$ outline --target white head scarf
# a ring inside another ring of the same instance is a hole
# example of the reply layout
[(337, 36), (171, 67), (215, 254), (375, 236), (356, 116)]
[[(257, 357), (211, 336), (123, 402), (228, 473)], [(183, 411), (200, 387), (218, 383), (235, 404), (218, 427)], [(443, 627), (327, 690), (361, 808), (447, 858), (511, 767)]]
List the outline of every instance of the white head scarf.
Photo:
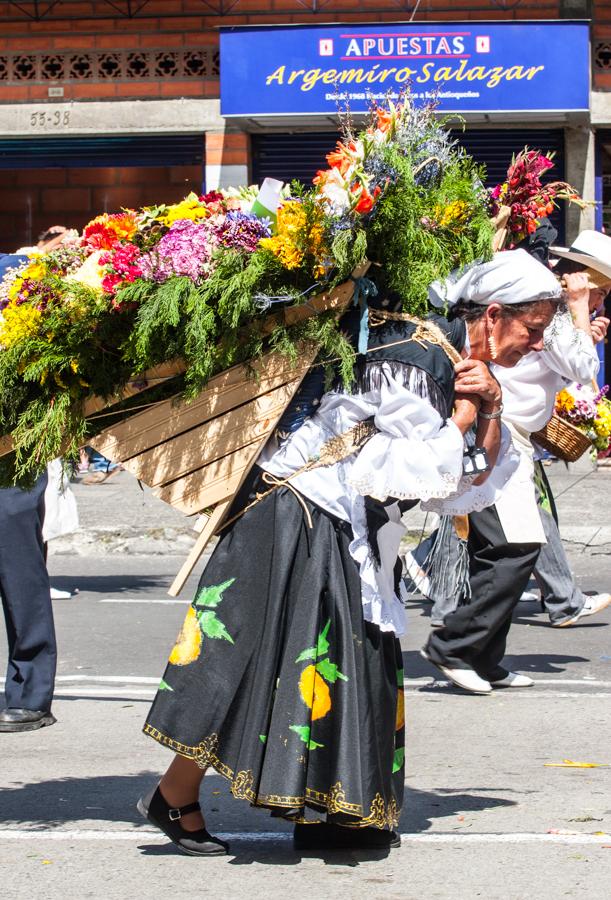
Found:
[(436, 281), (430, 285), (428, 290), (430, 303), (436, 307), (453, 306), (461, 300), (470, 303), (483, 306), (494, 302), (504, 305), (538, 301), (547, 299), (560, 300), (562, 293), (562, 286), (552, 272), (522, 249), (496, 253), (490, 262), (477, 264), (455, 271), (444, 281)]

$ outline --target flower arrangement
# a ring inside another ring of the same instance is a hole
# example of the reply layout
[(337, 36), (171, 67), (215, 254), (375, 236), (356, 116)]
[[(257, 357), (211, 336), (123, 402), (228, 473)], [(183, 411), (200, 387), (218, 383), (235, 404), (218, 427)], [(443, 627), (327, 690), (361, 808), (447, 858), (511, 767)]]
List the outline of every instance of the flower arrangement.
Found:
[(302, 304), (318, 291), (333, 289), (367, 258), (379, 291), (393, 292), (411, 314), (426, 312), (428, 283), (477, 258), (490, 258), (492, 231), (481, 171), (456, 143), (431, 108), (414, 108), (407, 93), (399, 103), (374, 108), (367, 128), (356, 134), (347, 123), (341, 140), (310, 188), (294, 183), (284, 188), (274, 225), (250, 211), (258, 189), (241, 188), (190, 195), (178, 203), (96, 216), (85, 228), (81, 236), (49, 254), (32, 258), (6, 276), (0, 288), (0, 347), (0, 430), (12, 434), (15, 453), (0, 460), (0, 482), (36, 475), (51, 458), (75, 451), (96, 428), (82, 417), (83, 401), (93, 395), (109, 399), (135, 374), (178, 356), (185, 360), (184, 393), (194, 397), (213, 374), (239, 362), (258, 357), (271, 346), (295, 359), (299, 340), (314, 340), (348, 380), (356, 353), (332, 314), (320, 314), (290, 327), (278, 323), (265, 343), (261, 322), (271, 304)]
[(611, 402), (607, 397), (610, 386), (606, 385), (597, 392), (593, 388), (576, 384), (562, 390), (556, 397), (555, 411), (558, 416), (576, 427), (590, 439), (599, 456), (606, 456), (611, 454)]
[(541, 176), (554, 167), (553, 154), (546, 154), (538, 150), (526, 147), (513, 157), (507, 172), (506, 180), (490, 191), (491, 216), (498, 216), (502, 209), (506, 208), (508, 212), (504, 247), (499, 249), (511, 249), (517, 244), (535, 232), (542, 219), (548, 217), (558, 206), (558, 201), (562, 200), (576, 203), (582, 207), (587, 205), (572, 186), (566, 182), (556, 181), (543, 184)]

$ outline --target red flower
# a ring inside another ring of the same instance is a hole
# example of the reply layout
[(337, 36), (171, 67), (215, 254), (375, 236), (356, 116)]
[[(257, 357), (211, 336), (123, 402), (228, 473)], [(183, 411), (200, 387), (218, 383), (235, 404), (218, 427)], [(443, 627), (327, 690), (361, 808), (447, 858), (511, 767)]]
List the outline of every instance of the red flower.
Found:
[(352, 189), (352, 193), (360, 193), (359, 199), (354, 208), (356, 212), (364, 214), (370, 212), (377, 198), (381, 192), (380, 186), (375, 187), (373, 194), (370, 193), (366, 187), (357, 184)]

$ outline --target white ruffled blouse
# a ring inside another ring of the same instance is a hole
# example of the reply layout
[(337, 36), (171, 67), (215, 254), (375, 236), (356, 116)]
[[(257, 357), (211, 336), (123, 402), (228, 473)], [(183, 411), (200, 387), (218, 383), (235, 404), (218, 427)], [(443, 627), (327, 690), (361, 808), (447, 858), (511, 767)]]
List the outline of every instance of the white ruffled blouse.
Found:
[[(379, 388), (351, 395), (333, 392), (325, 394), (316, 413), (280, 446), (275, 439), (270, 441), (257, 461), (260, 466), (278, 478), (286, 478), (317, 456), (323, 443), (330, 438), (344, 433), (361, 421), (373, 417), (378, 431), (359, 452), (331, 466), (314, 469), (291, 478), (291, 484), (312, 501), (334, 516), (351, 523), (353, 534), (350, 551), (360, 570), (364, 618), (384, 631), (404, 632), (405, 620), (403, 601), (394, 591), (394, 567), (404, 530), (396, 500), (449, 497), (461, 488), (464, 439), (460, 431), (451, 420), (444, 420), (427, 399), (426, 376), (420, 370), (405, 368), (405, 380), (394, 376), (387, 362), (368, 364), (380, 369)], [(370, 496), (380, 501), (393, 500), (385, 508), (390, 520), (377, 534), (381, 565), (375, 563), (368, 543), (364, 496)]]

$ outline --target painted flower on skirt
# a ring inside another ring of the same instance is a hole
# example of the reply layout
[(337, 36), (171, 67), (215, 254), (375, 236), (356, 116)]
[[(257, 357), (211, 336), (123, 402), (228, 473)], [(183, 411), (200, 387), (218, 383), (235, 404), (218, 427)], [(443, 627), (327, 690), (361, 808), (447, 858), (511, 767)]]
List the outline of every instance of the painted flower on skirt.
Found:
[[(310, 723), (326, 717), (332, 708), (332, 697), (329, 685), (333, 685), (339, 680), (346, 682), (349, 678), (340, 672), (338, 666), (329, 659), (330, 644), (328, 639), (331, 623), (329, 619), (325, 626), (318, 636), (316, 645), (305, 650), (296, 658), (296, 664), (310, 660), (314, 661), (301, 672), (298, 685), (302, 701), (311, 710)], [(297, 734), (311, 751), (325, 746), (312, 740), (312, 730), (311, 725), (289, 725), (290, 730)]]
[(221, 639), (233, 644), (233, 639), (215, 612), (216, 607), (223, 601), (223, 593), (235, 582), (235, 577), (217, 585), (200, 588), (187, 614), (169, 658), (170, 664), (180, 666), (188, 665), (198, 659), (201, 653), (203, 638)]

